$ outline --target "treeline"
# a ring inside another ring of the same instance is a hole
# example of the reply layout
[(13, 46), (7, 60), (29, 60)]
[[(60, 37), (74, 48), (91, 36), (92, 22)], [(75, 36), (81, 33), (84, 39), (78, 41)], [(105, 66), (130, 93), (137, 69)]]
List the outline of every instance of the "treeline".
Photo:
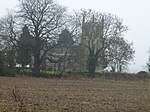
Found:
[(0, 74), (3, 74), (4, 69), (10, 69), (21, 70), (28, 73), (33, 76), (40, 76), (43, 72), (47, 74), (55, 72), (57, 74), (64, 72), (88, 72), (89, 77), (93, 77), (97, 71), (99, 72), (106, 71), (119, 72), (123, 72), (127, 67), (130, 61), (133, 60), (134, 54), (133, 44), (129, 42), (124, 38), (124, 33), (128, 31), (128, 27), (124, 25), (122, 19), (121, 19), (115, 15), (108, 13), (102, 13), (89, 9), (83, 9), (69, 14), (65, 7), (51, 0), (19, 0), (19, 6), (13, 13), (9, 13), (4, 17), (0, 18)]

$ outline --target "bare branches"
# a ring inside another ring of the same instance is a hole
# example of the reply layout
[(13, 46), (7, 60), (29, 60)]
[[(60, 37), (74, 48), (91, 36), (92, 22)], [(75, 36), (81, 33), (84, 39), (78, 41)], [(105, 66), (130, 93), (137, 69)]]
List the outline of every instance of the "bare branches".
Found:
[(31, 31), (36, 38), (39, 37), (41, 38), (45, 36), (46, 37), (52, 33), (52, 32), (56, 30), (60, 27), (62, 27), (65, 23), (65, 21), (61, 20), (64, 18), (66, 9), (55, 3), (51, 0), (40, 0), (42, 1), (36, 0), (31, 1), (29, 0), (22, 0), (20, 6), (21, 4), (21, 12), (20, 10), (21, 15), (20, 16), (24, 18), (22, 19), (25, 19), (29, 25), (29, 27)]
[[(84, 62), (87, 62), (89, 70), (91, 70), (89, 69), (93, 70), (92, 74), (93, 74), (97, 65), (98, 61), (98, 60), (103, 61), (100, 59), (106, 55), (107, 55), (106, 52), (111, 44), (111, 40), (114, 38), (118, 37), (122, 37), (124, 32), (128, 31), (127, 26), (122, 25), (122, 20), (116, 16), (111, 14), (102, 13), (96, 12), (92, 10), (81, 10), (81, 11), (76, 13), (75, 15), (76, 17), (76, 21), (79, 28), (80, 26), (81, 34), (81, 44), (84, 48), (82, 52), (85, 52), (82, 54), (86, 55), (85, 54), (88, 56), (84, 57), (86, 56), (82, 57), (87, 60)], [(88, 71), (90, 72), (92, 71)]]
[(16, 43), (18, 39), (17, 38), (17, 34), (18, 36), (17, 31), (17, 26), (15, 18), (13, 14), (8, 13), (8, 15), (2, 18), (1, 17), (0, 24), (0, 28), (1, 26), (0, 33), (1, 38), (3, 38), (3, 42), (7, 43), (8, 44), (7, 47), (13, 45), (13, 46), (17, 46)]
[(129, 62), (129, 61), (133, 60), (134, 55), (135, 51), (134, 51), (132, 46), (134, 45), (131, 43), (130, 43), (123, 38), (117, 37), (113, 38), (112, 38), (110, 46), (109, 46), (107, 54), (108, 54), (108, 58), (110, 62), (109, 64), (115, 71), (113, 72), (118, 71), (116, 72), (121, 72), (123, 71), (122, 67), (123, 68), (127, 67), (127, 65)]

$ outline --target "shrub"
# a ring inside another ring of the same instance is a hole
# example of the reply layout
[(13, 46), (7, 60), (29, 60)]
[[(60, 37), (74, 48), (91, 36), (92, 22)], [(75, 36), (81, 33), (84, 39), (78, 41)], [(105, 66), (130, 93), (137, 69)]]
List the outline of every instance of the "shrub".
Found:
[(138, 75), (147, 75), (149, 74), (145, 71), (141, 71), (136, 74)]
[(9, 77), (15, 76), (16, 72), (13, 68), (3, 67), (1, 67), (0, 70), (0, 76), (11, 76)]
[(148, 74), (146, 71), (141, 71), (137, 73), (137, 77), (141, 79), (150, 78), (149, 72)]

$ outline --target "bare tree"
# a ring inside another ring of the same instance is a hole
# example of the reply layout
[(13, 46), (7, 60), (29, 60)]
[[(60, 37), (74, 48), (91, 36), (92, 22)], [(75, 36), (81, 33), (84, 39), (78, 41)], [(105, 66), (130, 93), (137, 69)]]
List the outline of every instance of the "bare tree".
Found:
[(15, 66), (15, 50), (16, 40), (15, 42), (17, 33), (16, 30), (17, 32), (16, 28), (16, 24), (14, 15), (10, 13), (8, 13), (7, 16), (4, 17), (0, 19), (0, 45), (1, 43), (0, 49), (1, 53), (3, 53), (3, 57), (4, 55), (6, 59), (5, 60), (5, 64), (6, 62), (8, 66), (13, 67)]
[(122, 20), (117, 17), (117, 16), (109, 14), (104, 14), (90, 10), (81, 10), (80, 12), (76, 13), (76, 19), (78, 23), (77, 23), (80, 27), (82, 31), (81, 32), (81, 40), (82, 50), (85, 61), (87, 66), (89, 73), (90, 76), (94, 76), (95, 71), (98, 63), (98, 60), (103, 56), (105, 51), (111, 43), (110, 42), (111, 38), (118, 37), (116, 36), (121, 36), (127, 29), (127, 27), (122, 24)]
[[(147, 71), (150, 73), (150, 56), (148, 56), (148, 60), (146, 64)], [(148, 52), (149, 54), (150, 52), (150, 46)]]
[(15, 31), (18, 31), (14, 28), (16, 28), (16, 23), (15, 18), (13, 14), (8, 13), (6, 16), (0, 19), (0, 35), (1, 43), (3, 43), (4, 46), (3, 45), (3, 48), (7, 46), (15, 45), (16, 44), (15, 41), (16, 36), (17, 32)]
[(133, 43), (130, 43), (123, 38), (119, 37), (116, 37), (111, 39), (111, 43), (109, 47), (108, 48), (108, 53), (107, 51), (108, 55), (109, 65), (110, 66), (112, 70), (110, 71), (115, 72), (122, 72), (126, 67), (127, 69), (127, 66), (132, 59), (133, 61), (135, 51), (133, 49)]
[(29, 28), (30, 32), (33, 38), (34, 42), (33, 41), (32, 51), (34, 59), (34, 64), (33, 75), (38, 75), (40, 72), (40, 66), (45, 57), (49, 54), (51, 49), (55, 46), (56, 46), (57, 42), (58, 34), (60, 29), (66, 22), (64, 19), (66, 9), (51, 0), (20, 0), (20, 11), (18, 12), (19, 16), (23, 19), (25, 25), (26, 24)]

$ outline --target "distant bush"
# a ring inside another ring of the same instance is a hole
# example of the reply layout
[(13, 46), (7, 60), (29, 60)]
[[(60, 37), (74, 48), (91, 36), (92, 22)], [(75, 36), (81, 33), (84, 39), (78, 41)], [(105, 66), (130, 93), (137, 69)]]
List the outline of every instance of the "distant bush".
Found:
[(144, 71), (141, 71), (136, 74), (138, 75), (149, 75), (148, 72)]
[(108, 72), (100, 74), (100, 77), (107, 79), (116, 80), (134, 80), (135, 79), (135, 75), (130, 73), (126, 73), (112, 72)]
[(15, 76), (16, 72), (13, 68), (5, 67), (1, 67), (0, 70), (0, 76), (9, 76), (7, 77), (11, 76), (9, 77)]
[(141, 71), (137, 73), (137, 77), (141, 79), (143, 79), (150, 78), (150, 76), (148, 72), (145, 71)]

